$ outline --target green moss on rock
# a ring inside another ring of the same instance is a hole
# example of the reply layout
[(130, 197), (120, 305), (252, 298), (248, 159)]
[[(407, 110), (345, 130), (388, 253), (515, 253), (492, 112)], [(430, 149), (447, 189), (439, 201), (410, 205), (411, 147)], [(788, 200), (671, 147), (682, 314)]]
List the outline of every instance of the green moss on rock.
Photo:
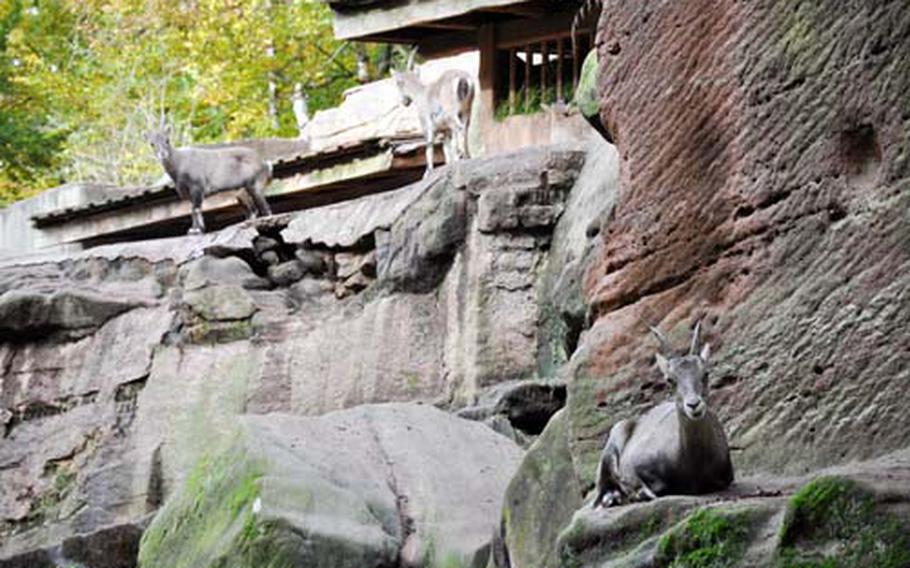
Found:
[[(182, 491), (172, 499), (158, 515), (143, 536), (140, 546), (139, 565), (143, 568), (194, 568), (200, 566), (264, 566), (269, 564), (245, 564), (243, 558), (250, 557), (237, 547), (250, 549), (256, 532), (252, 506), (259, 492), (260, 468), (238, 448), (232, 448), (215, 458), (203, 457), (188, 477)], [(224, 546), (218, 544), (235, 543)]]
[(577, 482), (568, 446), (568, 416), (561, 410), (551, 420), (538, 440), (533, 444), (508, 488), (504, 499), (502, 524), (505, 530), (505, 541), (514, 565), (544, 568), (556, 564), (556, 542), (561, 530), (571, 521), (573, 512), (582, 505), (581, 490)]
[(586, 117), (591, 117), (598, 116), (600, 111), (599, 96), (597, 88), (597, 81), (598, 59), (596, 50), (591, 50), (585, 58), (581, 69), (578, 84), (575, 95), (575, 102), (582, 114)]
[(696, 511), (659, 540), (655, 563), (659, 567), (682, 568), (721, 568), (731, 566), (736, 566), (746, 549), (749, 535), (748, 516), (742, 513), (728, 513), (703, 508)]
[(900, 568), (910, 566), (910, 534), (897, 517), (879, 510), (873, 493), (852, 480), (836, 477), (823, 477), (812, 481), (799, 490), (790, 500), (780, 532), (781, 546), (778, 565), (784, 568), (845, 568), (855, 566), (875, 566), (881, 568)]

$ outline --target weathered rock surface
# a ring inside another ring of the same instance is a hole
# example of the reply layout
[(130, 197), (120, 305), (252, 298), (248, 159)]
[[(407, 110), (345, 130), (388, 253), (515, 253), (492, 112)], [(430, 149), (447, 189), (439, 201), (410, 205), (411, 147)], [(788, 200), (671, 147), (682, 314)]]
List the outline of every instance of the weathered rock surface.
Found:
[(226, 453), (202, 459), (183, 488), (164, 508), (144, 536), (139, 559), (142, 568), (298, 566), (318, 566), (391, 568), (401, 566), (486, 566), (491, 540), (498, 518), (502, 494), (521, 457), (522, 452), (514, 443), (484, 427), (427, 406), (396, 404), (360, 407), (315, 418), (273, 415), (243, 417)]
[[(571, 148), (535, 149), (498, 159), (466, 161), (426, 181), (392, 192), (326, 208), (273, 217), (192, 238), (175, 238), (98, 247), (69, 256), (47, 254), (1, 261), (0, 293), (51, 296), (75, 289), (101, 299), (97, 310), (52, 310), (63, 332), (39, 333), (35, 317), (21, 318), (35, 333), (15, 330), (16, 341), (0, 343), (0, 420), (4, 437), (0, 446), (0, 567), (19, 565), (27, 555), (87, 562), (61, 553), (65, 541), (77, 534), (92, 541), (92, 556), (105, 555), (101, 533), (129, 535), (181, 485), (197, 461), (236, 421), (237, 415), (278, 412), (311, 416), (368, 403), (417, 400), (454, 410), (476, 402), (481, 391), (502, 382), (538, 379), (544, 276), (551, 252), (551, 236), (585, 156)], [(304, 267), (302, 278), (269, 280), (269, 255)], [(479, 226), (479, 200), (495, 203), (497, 223)], [(111, 537), (110, 558), (123, 560)]]
[[(714, 2), (710, 1), (612, 3), (602, 14), (598, 39), (600, 116), (621, 156), (620, 188), (614, 205), (588, 232), (599, 240), (582, 274), (583, 303), (588, 315), (568, 364), (558, 374), (568, 385), (566, 441), (580, 490), (585, 493), (593, 486), (596, 461), (611, 425), (661, 402), (667, 393), (653, 362), (654, 345), (643, 322), (658, 324), (680, 345), (697, 318), (703, 321), (713, 348), (712, 403), (728, 431), (738, 477), (796, 475), (851, 461), (873, 459), (910, 446), (907, 383), (910, 366), (908, 290), (910, 226), (910, 119), (904, 99), (910, 84), (910, 14), (901, 2), (859, 3)], [(625, 525), (619, 510), (599, 528), (567, 540), (580, 556), (552, 562), (549, 566), (694, 565), (689, 559), (654, 556), (656, 542), (635, 523)], [(563, 514), (542, 518), (535, 509), (503, 520), (505, 552), (526, 562), (559, 551), (536, 542), (530, 545), (516, 534), (535, 519), (553, 524), (538, 533), (550, 536), (569, 525)], [(758, 499), (751, 524), (777, 534), (789, 496), (766, 511)], [(848, 537), (827, 537), (826, 544), (808, 543), (799, 555), (814, 547), (853, 550)], [(770, 551), (749, 551), (739, 565), (766, 565), (777, 544)], [(907, 481), (896, 472), (877, 495), (877, 510), (888, 509), (881, 497)], [(559, 369), (561, 350), (541, 350)], [(552, 316), (545, 320), (558, 329), (572, 319)], [(734, 502), (722, 506), (724, 515), (738, 516)], [(842, 565), (863, 565), (850, 555), (839, 558)], [(856, 478), (874, 476), (875, 461)], [(557, 435), (545, 430), (540, 441)], [(518, 479), (534, 470), (522, 467)]]
[(589, 274), (586, 289), (596, 320), (571, 371), (573, 449), (589, 480), (600, 437), (620, 415), (652, 403), (661, 395), (644, 386), (656, 376), (649, 366), (652, 349), (640, 317), (680, 334), (697, 318), (704, 319), (715, 348), (715, 403), (728, 429), (739, 471), (800, 472), (850, 459), (864, 459), (907, 446), (910, 429), (908, 378), (910, 309), (904, 295), (910, 277), (908, 195), (910, 177), (910, 129), (904, 95), (910, 85), (910, 63), (903, 55), (910, 46), (910, 16), (904, 3), (852, 4), (830, 1), (796, 6), (783, 2), (717, 4), (695, 0), (670, 4), (634, 3), (606, 11), (601, 21), (599, 58), (602, 118), (614, 133), (623, 160), (622, 187), (612, 221), (603, 234), (604, 250)]
[(557, 565), (557, 549), (555, 543), (562, 529), (572, 518), (573, 513), (582, 505), (582, 489), (577, 478), (568, 444), (568, 415), (563, 411), (552, 419), (544, 432), (529, 449), (518, 471), (508, 486), (503, 502), (503, 511), (498, 542), (492, 562), (495, 567), (549, 568)]

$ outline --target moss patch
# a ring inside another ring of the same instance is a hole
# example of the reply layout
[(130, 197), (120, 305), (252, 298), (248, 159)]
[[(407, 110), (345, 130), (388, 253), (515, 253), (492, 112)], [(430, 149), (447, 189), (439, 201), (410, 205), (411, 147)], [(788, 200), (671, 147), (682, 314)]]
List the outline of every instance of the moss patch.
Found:
[(252, 505), (259, 493), (259, 480), (262, 470), (237, 447), (220, 454), (217, 458), (203, 457), (189, 476), (183, 488), (156, 517), (143, 536), (140, 546), (139, 565), (145, 568), (193, 568), (205, 566), (268, 566), (268, 563), (246, 564), (243, 559), (250, 558), (249, 549), (259, 536), (252, 510)]
[(574, 102), (585, 117), (593, 117), (598, 115), (600, 111), (599, 100), (599, 93), (597, 87), (597, 79), (598, 63), (597, 50), (593, 49), (587, 55), (584, 60), (581, 70), (577, 89), (575, 93)]
[(910, 566), (910, 534), (896, 516), (877, 511), (875, 497), (867, 490), (851, 480), (835, 477), (822, 477), (811, 482), (798, 491), (790, 501), (781, 530), (781, 547), (778, 565), (784, 568), (845, 568), (855, 566), (875, 566), (881, 568), (898, 568)]
[(745, 514), (723, 513), (708, 509), (699, 509), (659, 540), (655, 564), (660, 567), (681, 568), (718, 568), (735, 566), (745, 551), (749, 534), (747, 518)]

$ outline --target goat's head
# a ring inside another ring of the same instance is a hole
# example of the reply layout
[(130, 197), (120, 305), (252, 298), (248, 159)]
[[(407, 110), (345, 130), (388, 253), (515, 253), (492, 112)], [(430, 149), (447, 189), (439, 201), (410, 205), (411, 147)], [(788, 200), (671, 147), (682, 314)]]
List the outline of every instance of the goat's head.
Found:
[(418, 81), (416, 74), (410, 71), (402, 71), (392, 70), (392, 76), (398, 89), (400, 96), (401, 104), (406, 107), (410, 105), (413, 101), (415, 91), (414, 86)]
[(408, 51), (408, 56), (404, 70), (398, 70), (392, 69), (391, 74), (400, 93), (402, 105), (407, 107), (412, 103), (416, 92), (420, 85), (420, 81), (415, 69), (415, 59), (417, 52), (417, 47), (415, 46)]
[(699, 339), (700, 321), (695, 327), (688, 353), (681, 356), (675, 353), (666, 337), (655, 327), (650, 328), (660, 343), (660, 349), (656, 356), (657, 364), (670, 386), (674, 389), (677, 408), (690, 420), (701, 420), (708, 412), (708, 362), (710, 355), (710, 346), (706, 344), (702, 346)]
[(171, 129), (170, 125), (165, 125), (159, 129), (149, 132), (145, 137), (155, 152), (159, 160), (163, 160), (169, 157), (172, 148), (170, 143)]

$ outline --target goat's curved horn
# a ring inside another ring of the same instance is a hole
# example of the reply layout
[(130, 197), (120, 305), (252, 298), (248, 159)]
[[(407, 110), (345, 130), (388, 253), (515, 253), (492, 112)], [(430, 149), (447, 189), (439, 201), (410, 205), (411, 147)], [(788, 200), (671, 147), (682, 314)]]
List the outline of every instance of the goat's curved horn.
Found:
[(660, 330), (653, 326), (649, 324), (648, 327), (658, 340), (660, 345), (660, 350), (665, 356), (669, 356), (673, 355), (673, 350), (672, 346), (664, 334)]
[(700, 345), (700, 331), (701, 321), (699, 320), (696, 324), (694, 329), (689, 352), (690, 355), (697, 355), (699, 351)]
[(408, 57), (405, 70), (408, 71), (413, 71), (415, 63), (415, 59), (418, 49), (415, 45), (411, 50)]

